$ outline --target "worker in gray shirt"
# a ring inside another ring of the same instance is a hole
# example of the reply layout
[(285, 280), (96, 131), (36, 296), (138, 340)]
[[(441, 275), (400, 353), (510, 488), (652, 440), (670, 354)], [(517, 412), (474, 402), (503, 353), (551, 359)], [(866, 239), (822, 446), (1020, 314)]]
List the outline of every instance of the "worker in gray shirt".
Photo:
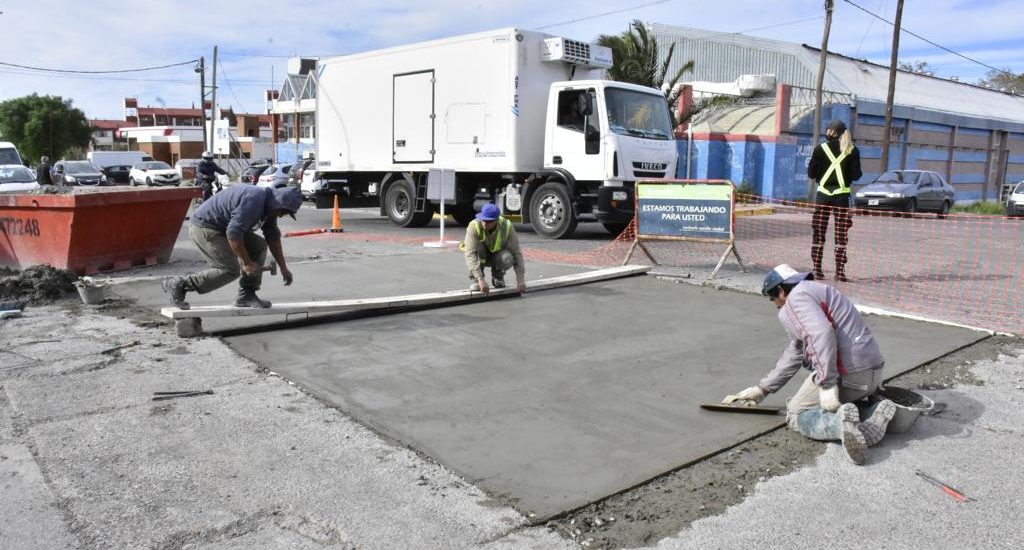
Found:
[(866, 459), (866, 447), (878, 443), (884, 436), (886, 428), (897, 409), (889, 399), (872, 404), (864, 403), (866, 420), (862, 422), (860, 411), (855, 403), (873, 395), (882, 384), (884, 359), (877, 343), (854, 305), (834, 287), (816, 282), (812, 274), (798, 272), (785, 263), (774, 268), (764, 280), (762, 291), (779, 309), (778, 317), (790, 338), (789, 344), (775, 366), (758, 384), (726, 398), (726, 402), (745, 401), (758, 403), (768, 394), (779, 391), (802, 367), (812, 371), (798, 391), (787, 403), (787, 425), (807, 437), (818, 440), (840, 440), (852, 462), (862, 464)]
[[(236, 185), (214, 195), (200, 206), (191, 216), (190, 237), (208, 262), (209, 268), (200, 272), (164, 280), (162, 284), (164, 291), (169, 295), (171, 304), (182, 309), (188, 309), (189, 305), (185, 298), (188, 291), (204, 294), (219, 288), (240, 277), (238, 295), (234, 305), (240, 307), (269, 308), (271, 303), (258, 297), (255, 292), (261, 287), (263, 266), (268, 248), (279, 267), (285, 286), (292, 284), (293, 277), (286, 264), (281, 243), (281, 233), (277, 223), (278, 218), (288, 214), (294, 218), (302, 203), (301, 191), (293, 187), (274, 189), (244, 185)], [(261, 229), (263, 238), (256, 234), (256, 229)]]
[(490, 289), (486, 282), (484, 268), (491, 267), (493, 288), (505, 288), (504, 274), (508, 269), (513, 268), (516, 274), (517, 290), (521, 295), (526, 292), (525, 275), (525, 266), (517, 235), (509, 220), (501, 216), (498, 206), (489, 203), (485, 205), (475, 219), (468, 224), (465, 237), (460, 246), (465, 255), (469, 276), (472, 281), (470, 291), (480, 291), (487, 295)]

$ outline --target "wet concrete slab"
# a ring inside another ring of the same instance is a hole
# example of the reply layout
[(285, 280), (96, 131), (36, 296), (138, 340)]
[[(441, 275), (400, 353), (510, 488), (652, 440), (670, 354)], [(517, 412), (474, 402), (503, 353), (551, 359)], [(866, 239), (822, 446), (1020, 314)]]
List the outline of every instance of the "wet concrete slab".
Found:
[[(225, 339), (241, 354), (293, 380), (378, 431), (431, 456), (479, 486), (541, 520), (626, 489), (781, 425), (781, 418), (702, 411), (697, 406), (753, 384), (773, 365), (787, 342), (774, 308), (760, 296), (672, 283), (651, 277), (639, 277), (534, 294), (522, 298), (238, 336)], [(868, 320), (887, 357), (887, 376), (906, 371), (985, 337), (983, 333), (902, 319), (870, 316)], [(765, 403), (781, 405), (802, 381), (802, 374)]]

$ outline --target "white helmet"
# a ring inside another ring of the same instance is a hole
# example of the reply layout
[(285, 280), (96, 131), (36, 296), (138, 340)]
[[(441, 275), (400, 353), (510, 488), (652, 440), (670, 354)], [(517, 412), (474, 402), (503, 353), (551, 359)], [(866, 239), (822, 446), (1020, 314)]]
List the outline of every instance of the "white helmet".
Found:
[(205, 160), (212, 160), (213, 156), (211, 152), (209, 151), (204, 151), (201, 156)]

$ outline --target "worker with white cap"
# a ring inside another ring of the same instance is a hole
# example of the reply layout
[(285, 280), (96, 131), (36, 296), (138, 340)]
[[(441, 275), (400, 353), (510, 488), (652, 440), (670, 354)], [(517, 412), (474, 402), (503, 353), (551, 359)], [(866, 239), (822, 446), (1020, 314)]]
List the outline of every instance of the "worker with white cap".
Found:
[(866, 420), (862, 422), (860, 411), (854, 403), (873, 395), (882, 384), (884, 359), (872, 333), (853, 304), (835, 288), (815, 281), (811, 273), (797, 271), (786, 263), (773, 268), (763, 281), (762, 291), (779, 309), (778, 317), (790, 338), (789, 345), (774, 367), (758, 384), (726, 398), (726, 402), (745, 401), (756, 403), (780, 389), (803, 367), (812, 371), (797, 392), (787, 403), (787, 425), (812, 440), (841, 440), (850, 460), (861, 465), (866, 459), (866, 447), (880, 442), (896, 410), (895, 405), (886, 399), (874, 404), (864, 403)]

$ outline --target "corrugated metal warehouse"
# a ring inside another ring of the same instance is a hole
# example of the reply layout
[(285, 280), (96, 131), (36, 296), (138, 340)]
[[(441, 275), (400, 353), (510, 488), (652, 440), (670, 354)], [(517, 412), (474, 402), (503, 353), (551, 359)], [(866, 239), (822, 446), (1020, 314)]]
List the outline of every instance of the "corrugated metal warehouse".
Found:
[[(705, 83), (729, 83), (745, 75), (774, 75), (778, 86), (768, 97), (738, 98), (733, 103), (703, 111), (692, 120), (690, 143), (685, 133), (680, 135), (680, 177), (727, 178), (759, 195), (782, 200), (807, 197), (806, 163), (812, 147), (814, 87), (820, 50), (803, 44), (652, 23), (649, 28), (663, 56), (675, 44), (670, 74), (688, 61), (694, 60), (694, 71), (683, 76), (698, 98)], [(907, 71), (898, 71), (888, 169), (920, 169), (937, 171), (955, 186), (957, 201), (998, 200), (1004, 184), (1024, 180), (1024, 97), (961, 82)], [(833, 118), (845, 119), (852, 131), (863, 158), (864, 177), (857, 183), (868, 183), (881, 173), (881, 147), (889, 67), (830, 53), (824, 83), (823, 125)]]

